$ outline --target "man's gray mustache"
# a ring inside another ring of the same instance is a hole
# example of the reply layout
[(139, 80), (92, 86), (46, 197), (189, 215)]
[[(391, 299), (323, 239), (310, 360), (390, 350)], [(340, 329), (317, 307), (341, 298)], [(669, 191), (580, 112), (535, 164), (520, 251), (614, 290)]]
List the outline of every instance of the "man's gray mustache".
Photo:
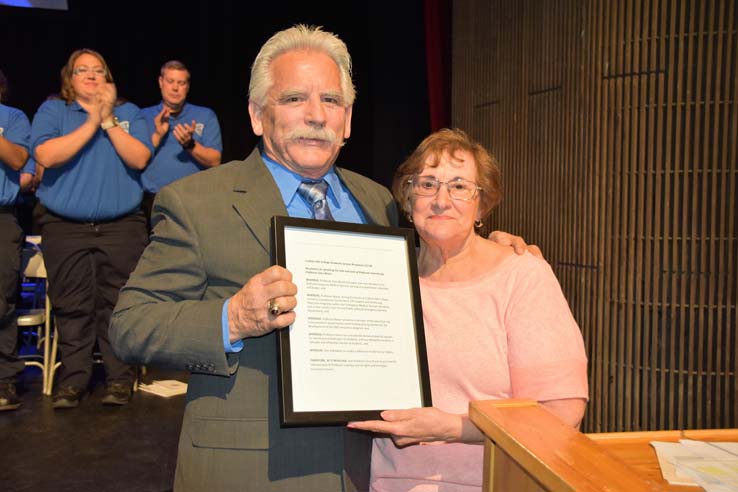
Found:
[(288, 136), (288, 140), (307, 139), (321, 140), (333, 144), (338, 143), (338, 139), (335, 133), (329, 129), (322, 129), (320, 130), (293, 130)]

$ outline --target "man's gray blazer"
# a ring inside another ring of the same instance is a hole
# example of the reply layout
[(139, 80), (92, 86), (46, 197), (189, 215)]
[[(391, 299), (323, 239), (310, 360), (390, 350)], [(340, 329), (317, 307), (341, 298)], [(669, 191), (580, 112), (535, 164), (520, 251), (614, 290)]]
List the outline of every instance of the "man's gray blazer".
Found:
[[(120, 295), (111, 323), (111, 338), (118, 354), (128, 362), (186, 370), (191, 373), (181, 434), (175, 484), (176, 491), (307, 491), (324, 492), (367, 489), (370, 451), (370, 436), (337, 427), (279, 429), (278, 417), (276, 334), (246, 339), (241, 353), (224, 354), (221, 318), (224, 299), (231, 297), (254, 275), (269, 267), (269, 226), (272, 215), (288, 215), (280, 193), (256, 149), (245, 161), (235, 161), (179, 180), (159, 191), (153, 211), (154, 233), (137, 266)], [(398, 212), (388, 189), (353, 172), (337, 169), (338, 175), (360, 205), (370, 224), (396, 225)]]

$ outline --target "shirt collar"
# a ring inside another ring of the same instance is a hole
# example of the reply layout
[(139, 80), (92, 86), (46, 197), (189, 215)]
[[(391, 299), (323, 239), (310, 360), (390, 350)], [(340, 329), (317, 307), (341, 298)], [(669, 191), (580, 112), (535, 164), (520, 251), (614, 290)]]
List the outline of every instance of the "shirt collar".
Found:
[[(181, 111), (179, 111), (175, 116), (171, 116), (169, 117), (176, 120), (179, 119), (184, 115), (187, 110), (188, 101), (185, 101), (182, 107)], [(161, 101), (157, 108), (157, 114), (161, 112), (164, 107), (164, 103), (165, 102)]]
[[(275, 180), (285, 205), (289, 205), (293, 199), (301, 182), (306, 179), (304, 177), (271, 159), (262, 150), (261, 156)], [(332, 165), (328, 172), (320, 178), (325, 180), (328, 185), (327, 195), (334, 204), (337, 202), (335, 190), (340, 190), (340, 179), (336, 173), (335, 169)]]

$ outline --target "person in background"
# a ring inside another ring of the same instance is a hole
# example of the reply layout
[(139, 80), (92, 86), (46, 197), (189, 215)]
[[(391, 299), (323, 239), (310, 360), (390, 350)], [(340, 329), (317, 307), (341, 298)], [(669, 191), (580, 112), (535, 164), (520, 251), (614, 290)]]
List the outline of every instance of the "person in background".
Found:
[(281, 428), (278, 421), (276, 331), (294, 322), (295, 290), (289, 270), (269, 264), (269, 219), (277, 215), (396, 226), (397, 210), (389, 190), (369, 179), (333, 165), (350, 131), (355, 90), (351, 78), (351, 59), (345, 44), (336, 36), (318, 28), (299, 25), (276, 33), (263, 45), (252, 67), (248, 99), (252, 128), (262, 141), (244, 161), (236, 161), (179, 180), (161, 189), (153, 206), (153, 231), (151, 241), (121, 294), (112, 318), (111, 333), (114, 346), (123, 359), (133, 363), (164, 366), (190, 372), (174, 487), (177, 492), (211, 490), (275, 492), (280, 491), (325, 492), (367, 490), (371, 441), (367, 435), (339, 427)]
[(216, 115), (211, 109), (189, 103), (187, 97), (190, 87), (190, 72), (182, 62), (175, 60), (167, 61), (161, 68), (158, 82), (162, 99), (160, 104), (143, 109), (142, 112), (149, 126), (154, 152), (151, 160), (142, 174), (142, 183), (145, 191), (143, 205), (149, 223), (154, 197), (160, 188), (176, 180), (202, 170), (220, 165), (222, 149), (220, 126)]
[(17, 349), (18, 330), (16, 320), (16, 304), (18, 291), (23, 235), (15, 214), (15, 205), (20, 191), (30, 188), (34, 169), (32, 163), (28, 164), (28, 150), (30, 130), (29, 120), (22, 111), (2, 104), (8, 92), (8, 80), (0, 70), (0, 411), (14, 410), (20, 407), (21, 401), (16, 388), (18, 374), (23, 371), (24, 363), (18, 356)]
[(106, 392), (101, 403), (112, 405), (124, 405), (130, 400), (135, 369), (120, 361), (111, 348), (108, 337), (109, 318), (120, 289), (128, 278), (147, 242), (146, 220), (141, 208), (142, 192), (139, 175), (149, 160), (152, 150), (146, 123), (135, 104), (119, 102), (111, 72), (102, 55), (90, 49), (81, 49), (72, 53), (61, 72), (61, 99), (48, 100), (40, 106), (32, 122), (31, 146), (34, 157), (45, 169), (37, 194), (40, 204), (35, 212), (35, 218), (41, 232), (45, 263), (49, 281), (49, 294), (58, 324), (61, 364), (52, 405), (56, 409), (77, 408), (91, 379), (94, 346), (97, 341), (106, 373)]
[(535, 399), (571, 426), (579, 426), (588, 397), (587, 362), (582, 337), (553, 272), (547, 262), (530, 254), (515, 255), (511, 249), (482, 238), (475, 233), (482, 220), (501, 200), (500, 172), (494, 158), (461, 130), (442, 129), (426, 138), (394, 175), (393, 194), (421, 237), (418, 263), (433, 407), (383, 411), (381, 421), (352, 422), (347, 427), (390, 435), (374, 439), (371, 463), (371, 490), (387, 492), (426, 490), (482, 491), (483, 435), (467, 418), (469, 400), (517, 398)]

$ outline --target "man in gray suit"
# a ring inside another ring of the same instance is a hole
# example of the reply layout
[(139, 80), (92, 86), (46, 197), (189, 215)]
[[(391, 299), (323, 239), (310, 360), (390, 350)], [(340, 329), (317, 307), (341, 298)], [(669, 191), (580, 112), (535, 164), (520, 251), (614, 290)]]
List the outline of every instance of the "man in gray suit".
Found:
[[(275, 214), (387, 225), (397, 224), (397, 210), (388, 189), (364, 177), (333, 165), (345, 138), (350, 135), (354, 91), (350, 72), (351, 60), (344, 43), (333, 34), (300, 25), (277, 33), (264, 44), (252, 68), (249, 105), (252, 128), (263, 140), (245, 161), (236, 161), (182, 179), (160, 190), (153, 208), (153, 234), (150, 243), (120, 296), (112, 318), (111, 338), (118, 354), (130, 363), (164, 366), (191, 372), (175, 479), (176, 491), (309, 491), (322, 492), (364, 490), (368, 487), (370, 437), (341, 427), (279, 428), (275, 331), (293, 323), (296, 288), (287, 269), (269, 265), (269, 220)], [(270, 309), (275, 302), (278, 308), (273, 315)]]

